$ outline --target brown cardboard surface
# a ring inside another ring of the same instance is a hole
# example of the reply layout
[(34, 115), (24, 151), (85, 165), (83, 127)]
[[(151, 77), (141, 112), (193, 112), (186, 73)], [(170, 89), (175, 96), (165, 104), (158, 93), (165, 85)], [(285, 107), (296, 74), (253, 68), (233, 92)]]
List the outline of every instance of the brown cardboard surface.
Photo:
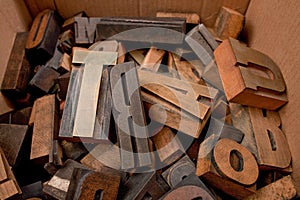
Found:
[[(1, 26), (0, 33), (1, 42), (0, 55), (0, 83), (2, 83), (3, 78), (6, 68), (10, 53), (14, 40), (16, 32), (20, 32), (28, 30), (30, 22), (31, 22), (31, 18), (29, 14), (23, 1), (13, 0), (8, 1), (0, 1), (1, 12), (0, 13), (0, 22)], [(13, 108), (7, 99), (0, 93), (0, 115), (7, 112), (11, 111)]]
[(114, 16), (137, 16), (139, 15), (138, 6), (138, 0), (96, 0), (92, 1), (74, 0), (56, 0), (56, 6), (59, 13), (60, 13), (62, 17), (67, 18), (68, 18), (82, 11), (85, 11), (88, 16), (91, 17)]
[(56, 5), (55, 7), (55, 0), (24, 0), (24, 1), (30, 12), (32, 16), (36, 16), (37, 14), (45, 9), (49, 8), (50, 9), (55, 9)]
[(248, 9), (246, 17), (246, 27), (247, 33), (245, 34), (250, 46), (269, 55), (280, 67), (287, 85), (287, 92), (289, 100), (289, 103), (280, 110), (280, 113), (282, 121), (282, 128), (286, 135), (292, 154), (293, 173), (292, 177), (295, 181), (298, 194), (300, 196), (300, 147), (299, 149), (300, 139), (299, 129), (300, 121), (300, 93), (299, 91), (300, 69), (299, 65), (300, 61), (300, 42), (299, 38), (300, 32), (300, 0), (288, 0), (284, 1), (276, 0), (252, 0)]
[(170, 0), (140, 0), (139, 3), (139, 11), (141, 16), (156, 16), (156, 12), (158, 11), (167, 12), (194, 12), (198, 14), (200, 14), (201, 8), (202, 10), (202, 0), (176, 0), (178, 1)]

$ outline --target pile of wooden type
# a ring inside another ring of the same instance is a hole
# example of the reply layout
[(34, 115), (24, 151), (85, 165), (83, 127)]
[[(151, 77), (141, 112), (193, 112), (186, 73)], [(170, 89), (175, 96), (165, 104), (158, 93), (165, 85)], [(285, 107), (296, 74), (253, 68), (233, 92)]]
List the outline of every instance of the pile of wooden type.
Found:
[(94, 18), (82, 13), (64, 21), (55, 10), (46, 10), (37, 15), (29, 33), (17, 33), (1, 90), (16, 106), (16, 111), (0, 116), (0, 199), (110, 199), (154, 199), (170, 200), (177, 199), (291, 199), (297, 194), (290, 174), (292, 170), (292, 159), (285, 135), (281, 129), (281, 121), (278, 110), (288, 102), (285, 83), (280, 70), (270, 57), (249, 47), (237, 39), (243, 27), (244, 16), (227, 8), (222, 8), (213, 28), (206, 28), (195, 13), (157, 13), (157, 18)]

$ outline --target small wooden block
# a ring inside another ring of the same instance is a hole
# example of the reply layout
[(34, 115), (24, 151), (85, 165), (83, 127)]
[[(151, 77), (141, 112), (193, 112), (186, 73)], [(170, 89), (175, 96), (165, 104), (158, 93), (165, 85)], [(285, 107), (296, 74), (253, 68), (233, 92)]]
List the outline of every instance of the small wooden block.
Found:
[(255, 192), (257, 193), (245, 198), (245, 200), (254, 200), (267, 199), (271, 200), (282, 199), (293, 199), (297, 194), (297, 192), (293, 181), (290, 175), (285, 177), (260, 189)]
[(66, 30), (68, 31), (65, 31), (60, 35), (59, 40), (59, 47), (61, 50), (61, 51), (70, 55), (72, 54), (72, 49), (75, 45), (75, 38), (74, 31), (70, 30)]
[(172, 166), (162, 173), (162, 177), (164, 178), (171, 188), (173, 188), (177, 185), (188, 176), (191, 174), (195, 174), (196, 170), (194, 163), (190, 160), (188, 156), (185, 156), (182, 158), (172, 165)]
[(112, 200), (117, 198), (120, 181), (120, 176), (118, 171), (111, 170), (105, 172), (107, 173), (95, 172), (90, 170), (82, 169), (75, 168), (73, 172), (69, 187), (67, 197), (66, 195), (66, 200), (78, 200), (95, 199)]
[(43, 66), (39, 69), (39, 70), (34, 76), (29, 83), (30, 88), (30, 92), (35, 95), (40, 96), (50, 93), (51, 90), (55, 84), (55, 80), (61, 75), (51, 67)]
[(147, 197), (151, 199), (158, 199), (164, 195), (169, 189), (169, 187), (165, 181), (164, 181), (160, 175), (159, 175), (154, 171), (155, 172), (150, 172), (144, 173), (134, 174), (125, 182), (124, 186), (120, 188), (119, 197), (123, 197), (121, 198), (125, 200), (131, 200), (133, 199), (138, 200), (147, 199)]
[(163, 57), (165, 53), (165, 51), (160, 49), (154, 48), (156, 47), (151, 47), (147, 53), (140, 67), (140, 69), (143, 69), (155, 72), (157, 72), (160, 66), (160, 64), (162, 61)]
[(28, 139), (29, 133), (30, 135), (29, 127), (26, 125), (3, 124), (0, 124), (0, 146), (4, 152), (8, 161), (9, 165), (13, 167), (19, 164), (20, 164), (21, 159), (24, 158), (28, 157), (24, 148)]
[(55, 12), (57, 11), (47, 9), (41, 12), (36, 16), (34, 20), (27, 40), (26, 47), (26, 53), (27, 57), (32, 65), (45, 64), (46, 61), (53, 56), (56, 47), (56, 43), (58, 39), (61, 28), (60, 26), (62, 23), (60, 16)]
[(117, 133), (121, 154), (121, 167), (124, 169), (139, 167), (151, 166), (152, 162), (149, 151), (148, 136), (148, 132), (146, 126), (144, 111), (141, 100), (137, 71), (133, 62), (128, 62), (126, 63), (117, 65), (112, 68), (110, 76), (113, 105), (113, 112), (116, 125)]
[(285, 92), (286, 87), (283, 76), (278, 66), (266, 55), (258, 51), (245, 46), (235, 39), (230, 38), (230, 39), (224, 41), (214, 52), (217, 64), (219, 70), (226, 96), (229, 102), (233, 102), (245, 105), (272, 110), (276, 110), (288, 101)]
[(198, 14), (196, 13), (186, 13), (170, 12), (157, 12), (156, 15), (156, 17), (169, 17), (180, 18), (184, 18), (186, 19), (186, 23), (195, 24), (199, 24), (200, 22), (200, 18)]
[(88, 169), (88, 168), (75, 161), (68, 159), (64, 164), (61, 169), (59, 169), (55, 175), (50, 179), (50, 181), (45, 184), (43, 188), (43, 192), (57, 199), (66, 199), (67, 194), (71, 179), (72, 179), (72, 175), (75, 168)]
[(236, 38), (237, 38), (242, 30), (243, 29), (245, 17), (240, 13), (232, 9), (226, 7), (222, 7), (219, 12), (218, 16), (216, 20), (214, 28), (215, 32), (219, 38), (223, 39), (221, 40), (228, 39), (229, 37)]
[(9, 165), (4, 153), (0, 146), (0, 199), (6, 199), (13, 196), (17, 194), (21, 194), (22, 193), (20, 188), (19, 187), (14, 175)]
[(35, 111), (34, 124), (31, 150), (30, 159), (43, 162), (53, 162), (53, 153), (52, 155), (53, 147), (53, 140), (55, 136), (57, 136), (59, 126), (58, 121), (58, 117), (59, 109), (57, 100), (55, 95), (50, 95), (42, 97), (36, 100), (35, 105)]
[[(223, 139), (219, 140), (215, 146), (212, 147), (208, 144), (212, 142), (210, 140), (214, 141), (218, 139), (208, 138), (201, 145), (199, 151), (196, 174), (201, 178), (203, 178), (207, 183), (229, 195), (235, 198), (241, 199), (246, 197), (254, 193), (253, 187), (258, 177), (258, 167), (255, 158), (246, 148), (239, 144), (229, 139)], [(233, 154), (236, 154), (238, 162), (233, 166), (232, 164)], [(212, 149), (213, 147), (213, 151), (209, 151)], [(239, 161), (242, 159), (242, 162)]]
[(177, 136), (173, 133), (171, 129), (167, 127), (163, 127), (158, 133), (153, 133), (155, 134), (152, 138), (154, 144), (156, 149), (156, 151), (161, 162), (165, 165), (169, 165), (180, 158), (184, 153), (184, 149)]
[(100, 22), (101, 18), (97, 18), (93, 17), (90, 18), (86, 17), (76, 17), (74, 18), (75, 22), (75, 44), (78, 45), (91, 44), (95, 42), (96, 32), (96, 27), (99, 22)]
[(209, 200), (216, 199), (215, 197), (202, 181), (193, 173), (192, 173), (184, 177), (183, 177), (183, 178), (176, 186), (161, 198), (162, 200), (185, 199), (205, 199)]
[(155, 18), (151, 17), (145, 18), (121, 18), (114, 17), (110, 18), (103, 18), (98, 22), (97, 27), (97, 37), (96, 41), (110, 39), (124, 41), (147, 42), (156, 43), (179, 44), (183, 43), (183, 34), (180, 33), (185, 33), (186, 24), (185, 19), (181, 18)]
[(254, 135), (257, 146), (258, 154), (258, 163), (262, 169), (268, 168), (283, 169), (289, 167), (291, 160), (291, 153), (285, 135), (280, 128), (281, 124), (281, 120), (278, 112), (272, 111), (264, 111), (261, 109), (249, 107), (250, 118), (253, 126)]
[(30, 79), (31, 75), (33, 71), (26, 58), (25, 53), (25, 46), (28, 35), (28, 34), (29, 33), (26, 32), (22, 33), (17, 33), (15, 39), (8, 62), (6, 70), (3, 81), (1, 87), (1, 92), (12, 100), (14, 100), (18, 98), (24, 98), (26, 95), (26, 91), (27, 85)]

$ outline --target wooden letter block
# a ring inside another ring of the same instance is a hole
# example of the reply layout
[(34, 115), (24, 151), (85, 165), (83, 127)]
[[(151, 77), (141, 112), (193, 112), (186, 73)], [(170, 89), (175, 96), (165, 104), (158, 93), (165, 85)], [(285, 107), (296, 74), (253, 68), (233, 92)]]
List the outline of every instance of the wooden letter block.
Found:
[(160, 66), (160, 64), (162, 61), (163, 57), (166, 51), (158, 49), (154, 47), (151, 47), (149, 51), (147, 53), (144, 60), (143, 61), (141, 65), (140, 69), (143, 69), (155, 72), (157, 72)]
[(113, 170), (108, 171), (102, 173), (100, 172), (95, 172), (90, 170), (75, 168), (73, 172), (69, 187), (67, 197), (66, 195), (66, 200), (77, 200), (96, 199), (109, 200), (113, 200), (117, 199), (118, 191), (121, 178), (118, 172)]
[[(201, 178), (214, 187), (238, 199), (244, 198), (254, 193), (255, 192), (252, 188), (256, 181), (259, 173), (257, 163), (254, 156), (243, 146), (229, 139), (222, 139), (218, 141), (214, 148), (212, 152), (209, 151), (207, 144), (210, 139), (206, 139), (201, 145), (199, 151), (196, 174)], [(236, 158), (238, 162), (234, 162), (234, 157)]]
[(164, 178), (171, 188), (173, 188), (177, 185), (188, 176), (191, 174), (195, 174), (196, 170), (194, 163), (192, 162), (188, 156), (184, 156), (184, 157), (172, 165), (172, 166), (162, 173), (162, 177)]
[(13, 100), (17, 98), (24, 98), (26, 95), (26, 90), (28, 82), (29, 82), (32, 71), (28, 61), (27, 60), (25, 54), (25, 46), (28, 35), (28, 33), (23, 32), (25, 33), (17, 33), (8, 62), (6, 70), (3, 81), (1, 87), (1, 92), (12, 100)]
[(164, 200), (168, 200), (193, 199), (202, 199), (211, 200), (216, 199), (209, 189), (206, 186), (194, 173), (191, 173), (191, 174), (184, 177), (183, 178), (176, 187), (171, 190), (160, 199)]
[(263, 110), (256, 108), (249, 107), (249, 111), (251, 120), (253, 126), (254, 136), (256, 141), (258, 152), (258, 162), (261, 168), (282, 168), (280, 169), (286, 168), (290, 165), (291, 159), (291, 153), (286, 138), (284, 134), (280, 128), (281, 124), (281, 120), (279, 115), (280, 114), (274, 111), (266, 111), (266, 116), (264, 116)]
[(229, 37), (236, 38), (238, 37), (243, 28), (244, 24), (245, 17), (243, 15), (236, 11), (232, 9), (226, 7), (222, 7), (219, 12), (218, 16), (215, 23), (215, 27), (214, 28), (215, 32), (220, 39), (225, 40), (223, 39), (228, 39)]
[(120, 197), (122, 197), (122, 199), (127, 200), (133, 200), (131, 199), (140, 200), (149, 198), (152, 199), (158, 199), (161, 197), (170, 189), (167, 183), (163, 180), (161, 176), (159, 175), (154, 171), (155, 172), (151, 172), (134, 174), (125, 182), (124, 186), (120, 188), (119, 198)]
[(55, 95), (49, 95), (43, 97), (36, 100), (35, 105), (35, 109), (34, 124), (32, 140), (30, 159), (33, 160), (44, 162), (53, 162), (53, 140), (56, 135), (57, 137), (59, 125), (58, 118), (59, 109), (57, 100)]
[(90, 44), (94, 43), (96, 34), (96, 27), (99, 22), (100, 22), (101, 18), (96, 18), (90, 17), (92, 18), (84, 17), (75, 17), (75, 42), (77, 45)]
[(42, 191), (57, 199), (66, 199), (67, 194), (71, 179), (72, 179), (72, 175), (75, 168), (88, 169), (88, 168), (75, 161), (68, 159), (64, 164), (61, 169), (58, 170), (55, 174), (50, 180), (50, 181), (45, 184)]
[(46, 61), (53, 56), (61, 28), (60, 26), (62, 22), (60, 16), (53, 10), (48, 9), (41, 12), (36, 16), (34, 20), (27, 40), (26, 49), (26, 54), (30, 62), (34, 65), (41, 64), (45, 64)]
[(119, 64), (112, 68), (110, 77), (113, 103), (113, 113), (117, 129), (117, 133), (121, 154), (121, 165), (122, 169), (128, 169), (136, 167), (149, 166), (153, 163), (149, 152), (148, 135), (145, 119), (144, 109), (142, 105), (140, 94), (140, 88), (137, 73), (134, 62), (127, 62), (129, 63)]
[(254, 200), (267, 199), (271, 200), (282, 199), (293, 199), (297, 194), (297, 192), (291, 176), (287, 176), (283, 178), (260, 189), (256, 191), (256, 194), (254, 194), (244, 199), (247, 200)]
[(111, 39), (123, 41), (147, 42), (156, 43), (178, 44), (182, 43), (184, 38), (182, 33), (185, 33), (186, 24), (185, 19), (181, 18), (155, 18), (151, 17), (145, 18), (121, 18), (114, 17), (110, 18), (103, 18), (98, 22), (97, 27), (97, 37), (96, 41)]
[(4, 153), (0, 147), (0, 199), (6, 199), (13, 196), (17, 194), (21, 194), (22, 193), (20, 188), (19, 187), (17, 182), (5, 156)]
[(55, 81), (60, 75), (59, 73), (52, 68), (51, 67), (43, 66), (39, 69), (39, 70), (34, 76), (29, 83), (31, 93), (37, 96), (41, 96), (51, 92), (51, 90), (54, 86), (55, 85)]
[(181, 144), (177, 136), (173, 133), (171, 129), (167, 127), (163, 127), (162, 130), (161, 130), (152, 137), (158, 156), (163, 164), (168, 165), (179, 159), (184, 153), (184, 149)]
[(260, 52), (245, 46), (240, 43), (236, 40), (231, 38), (224, 41), (214, 52), (217, 64), (223, 84), (226, 96), (229, 102), (233, 102), (254, 107), (263, 108), (271, 110), (275, 110), (288, 102), (285, 92), (285, 82), (278, 66), (266, 55)]
[(26, 142), (26, 140), (29, 135), (29, 129), (27, 125), (22, 125), (4, 124), (0, 124), (0, 146), (3, 150), (10, 166), (14, 167), (16, 165), (21, 161), (22, 157), (28, 157), (29, 153), (28, 155), (25, 154), (25, 150), (23, 149)]

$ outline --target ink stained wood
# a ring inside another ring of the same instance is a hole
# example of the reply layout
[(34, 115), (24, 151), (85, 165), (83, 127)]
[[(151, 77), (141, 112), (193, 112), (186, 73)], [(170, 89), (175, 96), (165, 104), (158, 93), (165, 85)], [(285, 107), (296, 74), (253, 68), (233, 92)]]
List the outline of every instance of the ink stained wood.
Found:
[(7, 65), (6, 71), (3, 80), (1, 87), (1, 92), (12, 100), (23, 98), (26, 96), (27, 86), (30, 79), (33, 71), (26, 57), (25, 52), (25, 46), (28, 35), (28, 33), (26, 32), (19, 32), (21, 33), (17, 33), (15, 39)]

